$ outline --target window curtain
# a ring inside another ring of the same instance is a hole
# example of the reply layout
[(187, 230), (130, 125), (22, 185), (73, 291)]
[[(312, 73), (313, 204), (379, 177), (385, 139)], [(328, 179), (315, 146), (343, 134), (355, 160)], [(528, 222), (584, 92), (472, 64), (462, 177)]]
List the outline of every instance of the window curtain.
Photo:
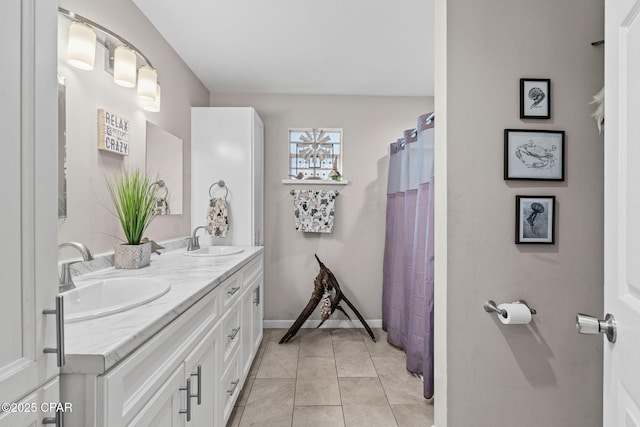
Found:
[(424, 395), (427, 399), (433, 396), (433, 329), (434, 241), (434, 178), (434, 114), (419, 116), (417, 128), (405, 131), (404, 137), (391, 144), (387, 196), (387, 209), (383, 274), (383, 290), (382, 313), (383, 328), (387, 333), (388, 342), (403, 349), (407, 356), (406, 366), (409, 371), (424, 375)]

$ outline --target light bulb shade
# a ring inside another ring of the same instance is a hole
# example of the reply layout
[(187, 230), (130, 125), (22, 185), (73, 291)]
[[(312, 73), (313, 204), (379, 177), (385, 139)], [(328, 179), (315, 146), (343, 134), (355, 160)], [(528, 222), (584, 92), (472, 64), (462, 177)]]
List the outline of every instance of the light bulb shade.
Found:
[(156, 91), (155, 100), (153, 101), (143, 101), (143, 109), (150, 112), (158, 112), (160, 111), (161, 101), (161, 88), (160, 84), (156, 84)]
[(120, 46), (114, 50), (114, 72), (113, 74), (115, 83), (121, 86), (130, 88), (136, 86), (136, 55), (133, 50), (125, 46)]
[(67, 60), (70, 65), (83, 70), (93, 70), (95, 61), (96, 41), (96, 33), (92, 28), (85, 24), (78, 22), (71, 22), (69, 30)]
[(138, 71), (138, 82), (137, 93), (139, 98), (143, 101), (153, 101), (156, 95), (157, 81), (157, 74), (156, 70), (146, 65), (141, 67)]

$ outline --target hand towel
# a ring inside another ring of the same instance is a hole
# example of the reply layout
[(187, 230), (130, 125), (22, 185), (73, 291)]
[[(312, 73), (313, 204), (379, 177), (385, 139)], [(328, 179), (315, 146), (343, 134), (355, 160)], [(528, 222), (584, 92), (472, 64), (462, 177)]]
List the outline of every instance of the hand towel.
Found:
[(208, 232), (212, 235), (221, 238), (225, 238), (229, 227), (228, 218), (228, 212), (227, 203), (225, 198), (211, 198), (210, 201), (206, 220)]
[(296, 230), (303, 232), (328, 233), (333, 233), (335, 211), (334, 213), (336, 194), (334, 191), (322, 190), (296, 190), (294, 196), (295, 224)]

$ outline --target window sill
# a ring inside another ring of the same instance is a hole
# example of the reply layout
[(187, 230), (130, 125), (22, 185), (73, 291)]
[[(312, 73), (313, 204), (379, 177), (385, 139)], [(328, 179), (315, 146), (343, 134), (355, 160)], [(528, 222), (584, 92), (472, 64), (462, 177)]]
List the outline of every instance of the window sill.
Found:
[(300, 180), (296, 179), (282, 179), (282, 184), (289, 185), (347, 185), (350, 181), (343, 179), (339, 181), (331, 180), (314, 180), (304, 179)]

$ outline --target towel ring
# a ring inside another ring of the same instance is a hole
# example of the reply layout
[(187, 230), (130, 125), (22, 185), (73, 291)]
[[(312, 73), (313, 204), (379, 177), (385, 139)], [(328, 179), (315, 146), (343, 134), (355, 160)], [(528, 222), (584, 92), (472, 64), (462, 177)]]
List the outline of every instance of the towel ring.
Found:
[(166, 185), (164, 180), (159, 180), (151, 184), (151, 186), (156, 185), (157, 185), (159, 189), (163, 189), (162, 188), (166, 191), (165, 192), (163, 196), (158, 195), (158, 198), (166, 198), (168, 195), (168, 188)]
[(225, 183), (223, 180), (219, 180), (211, 185), (209, 189), (209, 194), (212, 199), (214, 197), (212, 193), (212, 191), (216, 185), (221, 188), (224, 188), (225, 190), (225, 197), (224, 195), (225, 201), (227, 201), (227, 197), (229, 192), (228, 188), (227, 188)]

